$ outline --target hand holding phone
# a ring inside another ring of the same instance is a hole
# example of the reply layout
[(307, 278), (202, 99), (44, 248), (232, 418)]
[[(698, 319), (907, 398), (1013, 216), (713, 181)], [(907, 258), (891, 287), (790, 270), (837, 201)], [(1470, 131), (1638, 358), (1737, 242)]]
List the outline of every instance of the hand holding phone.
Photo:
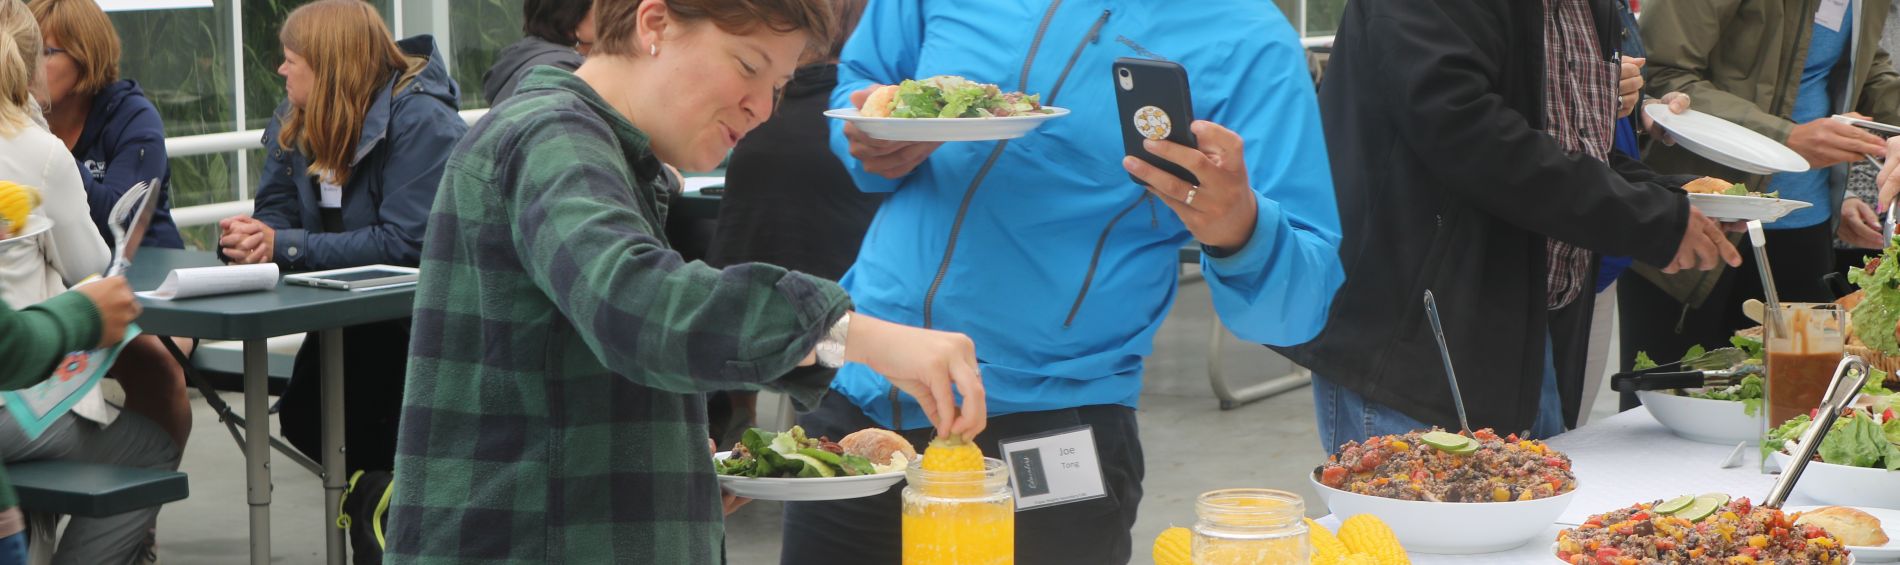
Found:
[(1256, 196), (1251, 187), (1240, 135), (1215, 123), (1193, 120), (1185, 70), (1173, 63), (1123, 58), (1113, 65), (1126, 154), (1122, 162), (1132, 179), (1173, 210), (1199, 242), (1227, 254), (1238, 250), (1251, 239), (1258, 213)]

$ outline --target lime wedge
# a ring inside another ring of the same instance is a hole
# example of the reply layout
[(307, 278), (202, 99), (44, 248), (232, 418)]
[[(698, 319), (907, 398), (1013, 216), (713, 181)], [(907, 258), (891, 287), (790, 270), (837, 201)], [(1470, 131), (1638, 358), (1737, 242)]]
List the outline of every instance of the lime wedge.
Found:
[(806, 469), (814, 469), (820, 477), (835, 477), (836, 473), (830, 466), (810, 456), (795, 453), (783, 455), (787, 459), (794, 460), (798, 460), (804, 463)]
[(1677, 513), (1688, 507), (1696, 498), (1690, 495), (1683, 495), (1657, 505), (1653, 509), (1654, 513), (1660, 515), (1672, 515)]
[(1471, 438), (1462, 435), (1441, 431), (1433, 431), (1422, 434), (1420, 441), (1427, 445), (1448, 453), (1469, 453), (1475, 450), (1477, 442)]
[(1729, 496), (1725, 494), (1707, 494), (1696, 497), (1687, 507), (1675, 513), (1674, 516), (1694, 522), (1699, 522), (1714, 514), (1729, 502)]

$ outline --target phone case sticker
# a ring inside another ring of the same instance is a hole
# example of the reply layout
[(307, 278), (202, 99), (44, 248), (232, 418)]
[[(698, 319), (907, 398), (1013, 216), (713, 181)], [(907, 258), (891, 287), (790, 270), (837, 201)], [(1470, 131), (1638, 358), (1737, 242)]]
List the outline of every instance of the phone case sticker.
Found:
[(1144, 106), (1134, 111), (1133, 122), (1136, 129), (1144, 138), (1160, 141), (1167, 138), (1171, 132), (1171, 120), (1166, 112), (1155, 106)]

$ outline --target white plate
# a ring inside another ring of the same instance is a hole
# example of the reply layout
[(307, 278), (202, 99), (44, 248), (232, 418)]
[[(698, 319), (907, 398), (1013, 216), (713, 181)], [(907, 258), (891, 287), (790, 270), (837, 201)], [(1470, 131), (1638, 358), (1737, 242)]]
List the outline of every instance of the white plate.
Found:
[(1771, 174), (1779, 172), (1802, 172), (1810, 169), (1805, 159), (1784, 145), (1744, 127), (1693, 109), (1681, 114), (1672, 113), (1665, 104), (1652, 104), (1644, 107), (1644, 112), (1671, 135), (1678, 144), (1701, 156), (1723, 165), (1743, 172), (1757, 174)]
[(29, 215), (26, 222), (26, 229), (18, 235), (4, 239), (0, 239), (0, 246), (6, 245), (10, 242), (22, 242), (30, 240), (32, 237), (45, 232), (53, 226), (54, 222), (49, 218), (38, 215)]
[(1309, 474), (1309, 480), (1335, 516), (1342, 520), (1361, 514), (1373, 514), (1387, 524), (1408, 551), (1420, 553), (1459, 555), (1501, 552), (1520, 547), (1544, 534), (1569, 505), (1577, 490), (1553, 497), (1529, 501), (1482, 503), (1457, 503), (1410, 501), (1364, 495), (1340, 490), (1322, 484)]
[(1708, 217), (1720, 221), (1736, 221), (1759, 220), (1765, 223), (1771, 223), (1788, 214), (1800, 209), (1810, 207), (1811, 203), (1790, 199), (1714, 194), (1690, 193), (1688, 197), (1692, 205)]
[(1743, 442), (1758, 444), (1763, 433), (1765, 422), (1760, 410), (1755, 416), (1746, 416), (1742, 402), (1715, 400), (1679, 396), (1659, 391), (1638, 391), (1636, 395), (1654, 417), (1674, 434), (1689, 440), (1732, 447)]
[[(1856, 565), (1859, 561), (1860, 557), (1857, 551), (1850, 548), (1848, 558), (1844, 565)], [(1554, 558), (1558, 551), (1558, 544), (1553, 542), (1549, 550), (1553, 557), (1552, 561), (1559, 563), (1564, 563), (1568, 565), (1564, 560)], [(1881, 561), (1871, 561), (1870, 562), (1878, 563)]]
[[(905, 479), (904, 471), (899, 471), (870, 475), (824, 478), (754, 478), (719, 475), (721, 487), (737, 496), (760, 500), (789, 501), (816, 501), (858, 498), (881, 494)], [(715, 454), (715, 460), (722, 460), (730, 457), (730, 451)]]
[(857, 109), (848, 108), (828, 110), (826, 116), (851, 122), (871, 138), (891, 141), (949, 142), (954, 141), (981, 141), (1011, 139), (1022, 137), (1045, 122), (1068, 115), (1068, 109), (1045, 106), (1048, 114), (987, 118), (897, 118), (860, 116)]
[[(1824, 504), (1847, 506), (1883, 508), (1900, 510), (1900, 471), (1846, 466), (1815, 461), (1808, 464), (1795, 486), (1795, 491)], [(1780, 468), (1787, 469), (1792, 457), (1785, 453), (1778, 451), (1773, 453), (1774, 460)]]
[[(1889, 543), (1880, 547), (1846, 546), (1849, 551), (1864, 562), (1871, 563), (1881, 563), (1900, 562), (1900, 510), (1868, 507), (1854, 507), (1854, 508), (1872, 515), (1881, 522), (1881, 526), (1890, 539)], [(1784, 511), (1791, 513), (1813, 511), (1824, 507), (1818, 506), (1784, 507)]]

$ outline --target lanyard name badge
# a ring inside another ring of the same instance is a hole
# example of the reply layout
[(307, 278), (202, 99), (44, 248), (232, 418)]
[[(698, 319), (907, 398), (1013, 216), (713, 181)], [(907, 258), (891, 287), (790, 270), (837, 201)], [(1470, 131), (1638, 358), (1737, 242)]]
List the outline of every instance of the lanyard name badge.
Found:
[(342, 204), (342, 189), (339, 185), (326, 181), (320, 183), (320, 200), (319, 205), (323, 208), (341, 208)]
[(1816, 14), (1814, 22), (1835, 32), (1840, 32), (1842, 27), (1845, 14), (1852, 0), (1823, 0)]
[(1003, 440), (998, 444), (1011, 473), (1011, 485), (1015, 492), (1017, 511), (1090, 500), (1106, 496), (1102, 473), (1091, 426), (1084, 425)]

